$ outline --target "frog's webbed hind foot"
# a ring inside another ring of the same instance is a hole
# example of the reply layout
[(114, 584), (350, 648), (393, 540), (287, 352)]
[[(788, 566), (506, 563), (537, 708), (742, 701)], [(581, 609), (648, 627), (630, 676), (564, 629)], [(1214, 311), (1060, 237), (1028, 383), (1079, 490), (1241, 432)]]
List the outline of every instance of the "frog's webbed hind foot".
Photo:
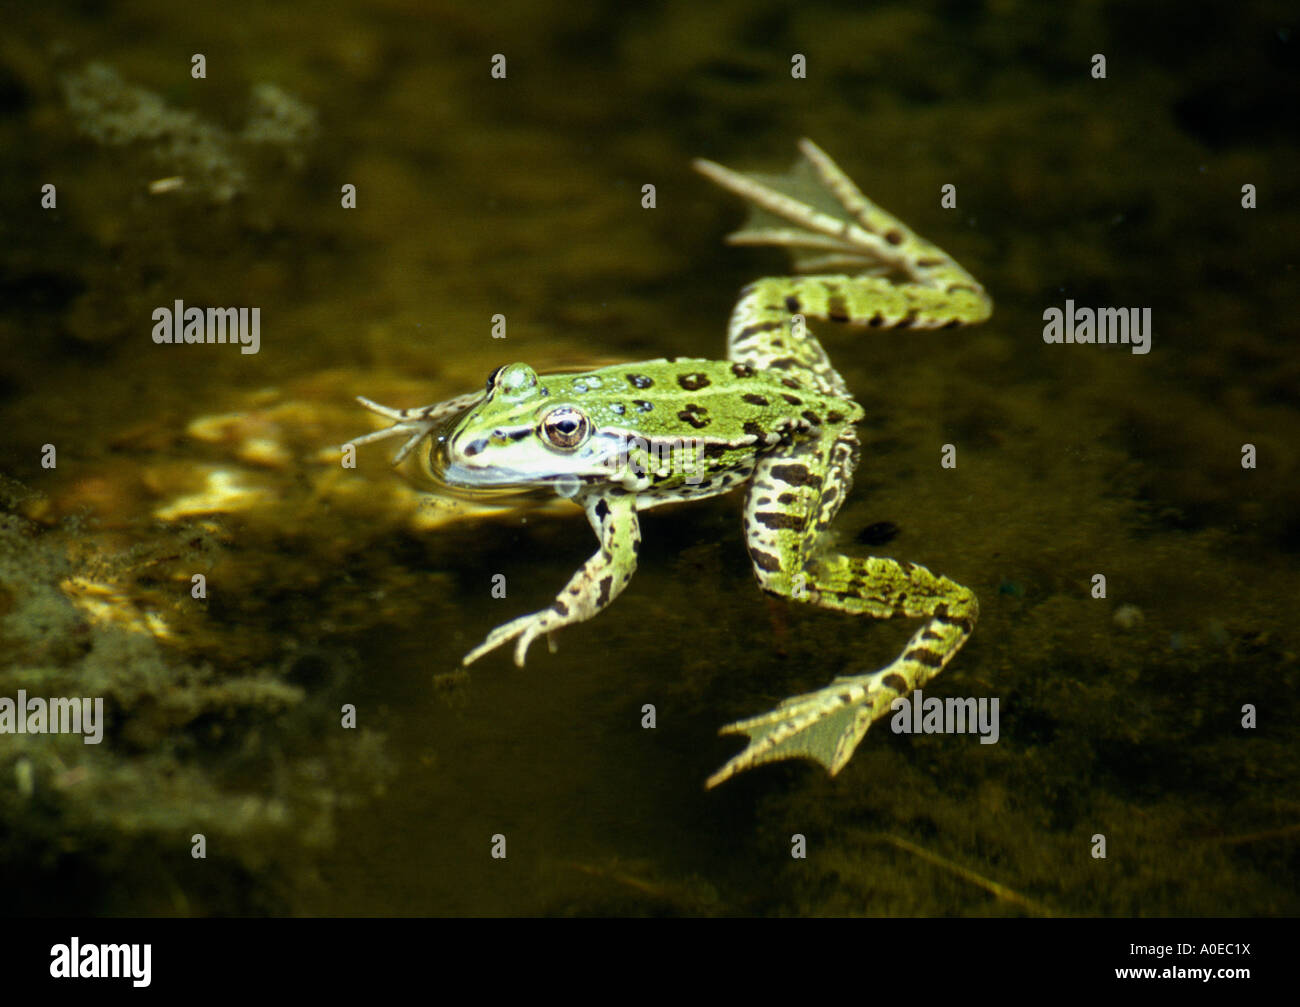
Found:
[(771, 245), (789, 248), (797, 273), (841, 271), (867, 276), (899, 274), (908, 281), (939, 289), (949, 289), (954, 282), (978, 288), (978, 284), (946, 253), (913, 232), (904, 223), (868, 199), (842, 169), (813, 142), (805, 138), (798, 143), (803, 159), (786, 175), (743, 174), (702, 158), (692, 162), (697, 171), (751, 203), (751, 217), (745, 226), (727, 237), (732, 245)]
[(890, 713), (894, 699), (909, 693), (929, 678), (935, 669), (912, 659), (911, 651), (883, 669), (867, 674), (837, 678), (827, 687), (782, 701), (776, 708), (764, 714), (727, 725), (720, 730), (721, 735), (743, 733), (750, 737), (749, 745), (709, 778), (705, 786), (711, 789), (741, 771), (770, 762), (792, 758), (806, 758), (819, 762), (833, 777), (847, 764), (872, 723)]
[(482, 391), (462, 395), (446, 401), (427, 406), (405, 409), (387, 407), (361, 396), (356, 397), (358, 402), (371, 412), (393, 421), (390, 426), (349, 440), (343, 446), (359, 446), (398, 436), (406, 435), (407, 439), (399, 449), (393, 460), (394, 465), (400, 464), (420, 442), (445, 420), (471, 407), (484, 397)]
[(846, 764), (874, 719), (874, 704), (866, 703), (868, 689), (860, 679), (840, 679), (819, 691), (784, 700), (779, 706), (765, 714), (730, 724), (720, 730), (720, 734), (744, 733), (750, 737), (750, 744), (708, 779), (706, 786), (711, 789), (739, 772), (768, 762), (803, 757), (821, 763), (833, 777)]
[(741, 174), (710, 161), (696, 160), (693, 166), (705, 176), (749, 202), (752, 216), (745, 227), (729, 236), (729, 244), (774, 245), (789, 249), (796, 273), (821, 275), (766, 278), (744, 289), (732, 317), (730, 336), (731, 358), (763, 367), (750, 356), (781, 358), (754, 344), (781, 338), (782, 321), (796, 314), (872, 327), (939, 328), (981, 322), (991, 315), (992, 303), (980, 284), (943, 250), (923, 238), (868, 199), (826, 153), (806, 138), (799, 143), (803, 159), (785, 176)]

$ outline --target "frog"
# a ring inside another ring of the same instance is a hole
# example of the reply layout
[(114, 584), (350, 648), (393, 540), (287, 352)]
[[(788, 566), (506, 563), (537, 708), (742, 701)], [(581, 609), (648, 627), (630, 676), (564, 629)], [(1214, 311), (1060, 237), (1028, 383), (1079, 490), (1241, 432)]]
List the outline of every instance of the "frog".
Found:
[(693, 161), (695, 171), (750, 204), (751, 220), (725, 239), (732, 245), (782, 247), (791, 255), (792, 273), (761, 278), (743, 287), (729, 317), (725, 359), (670, 357), (568, 373), (540, 373), (524, 362), (493, 369), (483, 388), (430, 406), (395, 409), (358, 396), (360, 404), (390, 423), (350, 445), (405, 435), (393, 461), (396, 466), (427, 439), (425, 470), (446, 488), (467, 493), (512, 489), (558, 494), (582, 508), (600, 546), (545, 608), (499, 625), (461, 659), (466, 666), (509, 644), (521, 669), (531, 645), (543, 635), (554, 652), (556, 631), (591, 619), (619, 598), (634, 574), (642, 544), (638, 515), (650, 509), (744, 489), (742, 528), (756, 583), (766, 594), (871, 619), (911, 618), (923, 621), (897, 657), (878, 670), (835, 677), (828, 686), (785, 699), (766, 713), (729, 723), (719, 733), (745, 735), (748, 743), (705, 781), (710, 789), (746, 770), (782, 759), (803, 758), (818, 763), (833, 777), (844, 768), (872, 724), (941, 672), (970, 638), (980, 612), (975, 592), (918, 564), (890, 558), (849, 556), (836, 551), (829, 528), (849, 493), (862, 450), (855, 426), (866, 414), (808, 325), (809, 320), (865, 329), (944, 329), (983, 322), (992, 312), (992, 298), (954, 258), (871, 201), (825, 151), (805, 138), (794, 170), (780, 177), (737, 172), (705, 158)]

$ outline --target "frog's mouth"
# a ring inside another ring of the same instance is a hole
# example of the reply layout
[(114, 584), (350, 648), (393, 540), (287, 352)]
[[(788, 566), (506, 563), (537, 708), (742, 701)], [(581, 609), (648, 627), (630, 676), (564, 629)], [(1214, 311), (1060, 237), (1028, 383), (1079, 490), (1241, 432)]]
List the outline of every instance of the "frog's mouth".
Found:
[(530, 478), (517, 471), (496, 467), (489, 469), (479, 469), (456, 463), (433, 465), (433, 473), (438, 480), (451, 488), (464, 489), (482, 489), (487, 490), (511, 488), (521, 489), (537, 482), (537, 478)]
[(496, 462), (486, 465), (475, 465), (452, 459), (451, 437), (444, 435), (435, 438), (430, 450), (424, 455), (423, 474), (453, 495), (478, 501), (488, 498), (502, 498), (511, 497), (522, 500), (552, 495), (551, 490), (543, 481), (518, 469)]
[(452, 459), (449, 436), (436, 437), (428, 456), (428, 475), (441, 485), (449, 489), (479, 496), (485, 494), (526, 492), (536, 480), (528, 478), (518, 470), (498, 464), (478, 466)]
[(571, 498), (587, 484), (610, 480), (610, 461), (618, 458), (601, 439), (593, 439), (580, 451), (568, 456), (557, 454), (551, 459), (554, 467), (539, 471), (535, 454), (526, 455), (527, 465), (512, 464), (510, 445), (493, 445), (490, 449), (486, 441), (463, 444), (452, 434), (436, 438), (428, 455), (427, 474), (442, 486), (456, 493), (479, 498), (485, 495), (548, 496), (553, 493)]
[(520, 502), (553, 499), (555, 495), (567, 498), (575, 496), (589, 480), (565, 474), (544, 477), (528, 476), (508, 469), (480, 470), (452, 463), (444, 466), (433, 465), (431, 474), (444, 490), (455, 496), (479, 502), (489, 499), (504, 503), (508, 498)]

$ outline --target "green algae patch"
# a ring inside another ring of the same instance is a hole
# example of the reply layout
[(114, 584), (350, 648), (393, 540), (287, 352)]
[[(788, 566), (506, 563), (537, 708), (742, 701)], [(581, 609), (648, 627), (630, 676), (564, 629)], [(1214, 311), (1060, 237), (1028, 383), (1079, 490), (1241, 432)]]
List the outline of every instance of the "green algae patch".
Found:
[(162, 172), (165, 177), (154, 179), (149, 191), (158, 193), (188, 190), (218, 204), (248, 192), (254, 171), (250, 164), (257, 156), (273, 150), (275, 161), (299, 169), (304, 161), (303, 147), (318, 134), (316, 112), (274, 84), (262, 83), (252, 89), (249, 117), (242, 131), (232, 132), (189, 111), (172, 107), (154, 92), (127, 82), (109, 65), (94, 62), (64, 76), (62, 83), (67, 106), (80, 132), (103, 146), (127, 148), (142, 160), (135, 173)]
[[(178, 544), (166, 537), (146, 548), (86, 557), (86, 529), (71, 521), (46, 529), (11, 512), (16, 495), (9, 493), (0, 516), (0, 707), (23, 698), (27, 715), (0, 737), (0, 876), (19, 901), (7, 910), (18, 914), (97, 913), (225, 913), (290, 911), (301, 888), (313, 884), (318, 860), (335, 842), (337, 813), (381, 792), (390, 772), (382, 736), (365, 728), (347, 731), (292, 678), (303, 669), (302, 661), (236, 668), (191, 660), (118, 611), (145, 611), (141, 571), (153, 571)], [(31, 716), (41, 702), (80, 700), (89, 715), (78, 732), (50, 733), (58, 724)], [(82, 604), (88, 585), (98, 586), (98, 606)], [(194, 561), (200, 550), (181, 546), (176, 559)]]

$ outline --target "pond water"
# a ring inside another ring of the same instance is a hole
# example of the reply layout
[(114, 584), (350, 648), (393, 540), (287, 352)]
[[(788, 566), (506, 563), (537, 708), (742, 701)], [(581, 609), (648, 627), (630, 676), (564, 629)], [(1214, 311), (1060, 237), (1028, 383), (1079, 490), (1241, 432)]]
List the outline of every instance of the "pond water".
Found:
[[(1248, 4), (1170, 33), (1179, 4), (1080, 5), (1069, 14), (1023, 2), (884, 5), (663, 4), (630, 16), (618, 5), (337, 4), (329, 17), (236, 1), (214, 6), (132, 5), (151, 27), (57, 2), (29, 10), (0, 44), (0, 291), (0, 695), (102, 696), (105, 738), (0, 735), (0, 872), (21, 913), (530, 914), (1290, 915), (1297, 913), (1297, 561), (1300, 538), (1300, 368), (1295, 361), (1295, 132), (1268, 109), (1296, 106), (1295, 46), (1280, 5)], [(896, 656), (916, 624), (856, 619), (764, 597), (753, 583), (735, 495), (645, 515), (639, 572), (611, 609), (533, 649), (523, 670), (498, 651), (461, 672), (459, 659), (499, 623), (546, 606), (595, 545), (573, 505), (477, 508), (428, 496), (379, 444), (343, 469), (337, 445), (374, 427), (352, 396), (411, 407), (479, 388), (492, 368), (518, 359), (546, 371), (672, 356), (723, 356), (727, 316), (742, 284), (787, 268), (779, 251), (724, 247), (742, 209), (689, 169), (693, 156), (770, 174), (790, 166), (798, 137), (815, 138), (875, 201), (954, 255), (994, 297), (988, 324), (937, 332), (816, 328), (866, 413), (856, 488), (835, 523), (839, 548), (918, 562), (975, 590), (983, 613), (972, 639), (925, 694), (999, 699), (1000, 738), (871, 730), (838, 777), (806, 761), (767, 765), (707, 792), (702, 782), (742, 746), (717, 727)], [(177, 303), (259, 309), (258, 349), (155, 342), (155, 310)], [(1045, 342), (1045, 311), (1066, 306), (1150, 309), (1150, 349)]]

